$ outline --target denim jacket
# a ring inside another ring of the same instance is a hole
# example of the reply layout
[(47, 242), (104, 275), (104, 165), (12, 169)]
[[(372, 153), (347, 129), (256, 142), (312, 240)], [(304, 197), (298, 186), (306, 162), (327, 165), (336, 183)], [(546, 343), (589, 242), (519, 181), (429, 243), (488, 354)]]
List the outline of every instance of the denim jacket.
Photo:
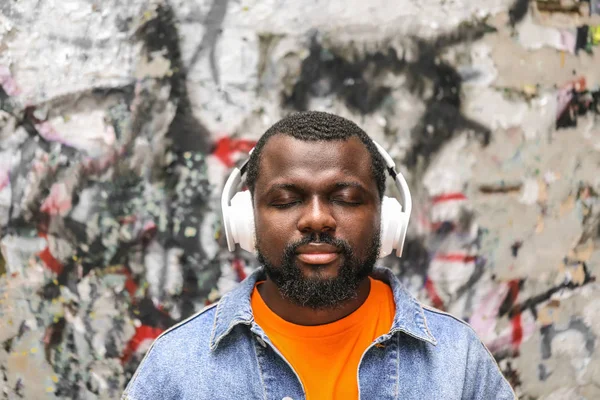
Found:
[[(306, 398), (305, 390), (293, 367), (281, 354), (254, 320), (250, 300), (256, 281), (265, 279), (263, 269), (258, 269), (219, 301), (168, 330), (155, 340), (123, 393), (122, 400), (168, 399), (240, 399), (297, 400)], [(388, 269), (376, 268), (371, 277), (390, 284), (397, 310), (389, 332), (375, 339), (362, 355), (357, 372), (360, 399), (517, 399), (490, 353), (467, 324), (448, 314), (420, 305)]]

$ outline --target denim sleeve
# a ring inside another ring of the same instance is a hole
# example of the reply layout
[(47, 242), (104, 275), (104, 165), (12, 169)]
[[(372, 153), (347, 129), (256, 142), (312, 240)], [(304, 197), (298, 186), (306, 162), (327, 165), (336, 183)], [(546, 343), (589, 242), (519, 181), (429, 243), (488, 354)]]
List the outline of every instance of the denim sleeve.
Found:
[(467, 367), (463, 389), (462, 400), (484, 400), (499, 399), (503, 400), (508, 399), (512, 400), (517, 398), (512, 388), (501, 372), (495, 360), (489, 351), (481, 341), (473, 333), (473, 337), (471, 338), (467, 360)]

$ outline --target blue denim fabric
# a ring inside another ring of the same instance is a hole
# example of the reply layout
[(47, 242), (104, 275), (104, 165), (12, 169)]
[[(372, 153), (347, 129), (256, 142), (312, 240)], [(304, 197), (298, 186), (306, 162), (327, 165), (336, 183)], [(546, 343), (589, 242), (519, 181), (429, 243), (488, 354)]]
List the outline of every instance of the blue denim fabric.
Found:
[[(292, 366), (288, 363), (253, 319), (250, 296), (257, 280), (264, 279), (264, 271), (257, 270), (218, 302), (170, 329), (156, 339), (123, 394), (122, 399), (136, 400), (149, 399), (250, 399), (297, 400), (306, 398), (303, 386)], [(361, 399), (517, 399), (490, 353), (467, 324), (445, 313), (422, 306), (406, 290), (388, 269), (376, 268), (372, 276), (389, 284), (392, 288), (396, 305), (396, 313), (391, 330), (374, 341), (364, 352), (358, 368), (357, 375)]]

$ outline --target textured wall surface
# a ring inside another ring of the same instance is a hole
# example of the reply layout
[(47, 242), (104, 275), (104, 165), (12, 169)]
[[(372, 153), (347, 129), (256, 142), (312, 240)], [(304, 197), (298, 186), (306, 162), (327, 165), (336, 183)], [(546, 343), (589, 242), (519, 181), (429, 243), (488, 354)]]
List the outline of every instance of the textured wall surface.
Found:
[(330, 111), (354, 120), (389, 150), (410, 182), (415, 203), (404, 259), (383, 259), (419, 299), (468, 320), (496, 357), (502, 370), (522, 399), (600, 399), (600, 289), (596, 280), (600, 264), (600, 2), (503, 0), (352, 1), (230, 0), (108, 0), (0, 0), (0, 398), (53, 398), (76, 399), (117, 398), (153, 339), (165, 329), (215, 301), (257, 266), (248, 253), (228, 254), (220, 225), (219, 198), (224, 179), (267, 127), (291, 111), (310, 109)]

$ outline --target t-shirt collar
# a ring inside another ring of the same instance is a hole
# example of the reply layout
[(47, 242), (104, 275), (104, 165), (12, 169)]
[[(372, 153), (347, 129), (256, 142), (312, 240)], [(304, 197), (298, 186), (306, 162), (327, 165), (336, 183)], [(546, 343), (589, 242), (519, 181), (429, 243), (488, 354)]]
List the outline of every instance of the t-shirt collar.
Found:
[[(250, 326), (254, 323), (250, 299), (256, 282), (267, 279), (263, 268), (258, 268), (235, 288), (223, 296), (217, 306), (210, 341), (210, 350), (215, 350), (221, 340), (231, 332), (236, 325), (243, 324)], [(388, 335), (392, 335), (398, 331), (434, 345), (438, 343), (429, 330), (422, 306), (404, 287), (388, 268), (376, 267), (371, 275), (374, 278), (389, 284), (392, 289), (396, 310), (394, 320)]]

